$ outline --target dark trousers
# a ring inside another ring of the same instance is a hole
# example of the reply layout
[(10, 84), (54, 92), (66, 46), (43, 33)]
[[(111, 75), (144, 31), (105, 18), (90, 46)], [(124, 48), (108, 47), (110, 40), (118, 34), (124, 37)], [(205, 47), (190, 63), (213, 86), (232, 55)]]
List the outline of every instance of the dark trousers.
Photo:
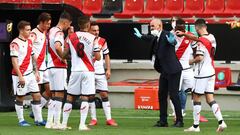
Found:
[(167, 113), (168, 99), (168, 95), (170, 95), (170, 99), (171, 99), (175, 109), (176, 117), (176, 122), (180, 121), (181, 123), (183, 120), (181, 109), (181, 106), (179, 96), (178, 94), (179, 90), (179, 86), (181, 74), (181, 72), (177, 72), (179, 73), (171, 74), (164, 74), (164, 73), (160, 75), (159, 84), (159, 93), (158, 91), (160, 110), (160, 120), (161, 122), (166, 123), (167, 121)]

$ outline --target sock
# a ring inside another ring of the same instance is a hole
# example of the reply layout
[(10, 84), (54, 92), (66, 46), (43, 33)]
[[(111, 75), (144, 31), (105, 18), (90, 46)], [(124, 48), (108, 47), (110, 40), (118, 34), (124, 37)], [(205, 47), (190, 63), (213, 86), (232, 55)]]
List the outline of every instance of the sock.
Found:
[(55, 111), (55, 101), (51, 99), (50, 99), (48, 103), (48, 113), (47, 122), (52, 123), (53, 123), (53, 119)]
[(224, 120), (223, 119), (220, 109), (219, 105), (216, 103), (211, 106), (211, 107), (214, 114), (218, 121)]
[(81, 115), (80, 120), (80, 126), (84, 126), (85, 124), (86, 119), (88, 114), (89, 107), (89, 103), (86, 101), (82, 101), (80, 111), (80, 117)]
[(95, 102), (89, 102), (89, 106), (91, 117), (91, 119), (97, 120), (96, 115), (96, 107)]
[(19, 122), (20, 122), (24, 121), (23, 110), (23, 104), (21, 101), (22, 104), (16, 103), (19, 101), (16, 101), (15, 106), (15, 108)]
[(58, 124), (56, 125), (60, 124), (61, 116), (62, 106), (62, 102), (57, 100), (55, 100), (55, 107), (54, 120), (54, 124)]
[(199, 102), (195, 102), (193, 108), (193, 113), (194, 125), (199, 125), (200, 117), (201, 107), (201, 103)]
[(110, 102), (108, 101), (104, 102), (102, 102), (104, 112), (107, 120), (110, 120), (111, 118), (111, 111)]
[(62, 117), (63, 115), (62, 125), (66, 125), (67, 126), (69, 116), (72, 110), (72, 104), (71, 103), (67, 103), (67, 101), (64, 105), (63, 109), (63, 113)]
[(46, 104), (48, 100), (46, 98), (42, 97), (41, 98), (41, 103), (40, 107), (43, 108)]
[(169, 100), (170, 106), (172, 109), (173, 114), (175, 114), (175, 109), (173, 104), (171, 100)]
[(33, 101), (31, 102), (32, 106), (32, 110), (34, 115), (34, 120), (37, 122), (42, 122), (43, 121), (42, 114), (42, 110), (40, 101)]

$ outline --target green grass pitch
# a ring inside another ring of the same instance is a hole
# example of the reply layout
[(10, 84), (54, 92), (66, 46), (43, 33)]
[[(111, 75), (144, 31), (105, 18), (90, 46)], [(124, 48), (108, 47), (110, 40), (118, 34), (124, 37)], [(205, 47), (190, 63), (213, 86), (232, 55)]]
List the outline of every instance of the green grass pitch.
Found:
[[(183, 132), (184, 129), (190, 127), (192, 124), (192, 112), (187, 110), (187, 114), (184, 118), (185, 128), (175, 128), (171, 127), (165, 128), (157, 128), (153, 126), (158, 119), (159, 111), (145, 110), (123, 109), (112, 109), (112, 117), (116, 120), (119, 125), (118, 127), (112, 127), (105, 125), (105, 118), (102, 109), (97, 109), (98, 122), (98, 126), (91, 127), (90, 131), (78, 131), (79, 119), (79, 110), (73, 110), (70, 116), (69, 122), (69, 126), (71, 126), (73, 130), (68, 130), (62, 131), (58, 130), (46, 129), (43, 127), (38, 127), (33, 124), (33, 120), (28, 117), (29, 111), (27, 108), (25, 111), (25, 119), (33, 125), (31, 127), (19, 127), (17, 122), (17, 118), (15, 112), (0, 112), (0, 135), (193, 135), (191, 134), (212, 135), (217, 134), (215, 131), (217, 127), (217, 121), (213, 116), (212, 112), (208, 111), (204, 111), (200, 114), (209, 118), (209, 122), (200, 124), (201, 133), (187, 133)], [(223, 116), (228, 127), (221, 135), (240, 135), (240, 113), (236, 111), (223, 111)], [(168, 122), (171, 126), (173, 123), (172, 117), (169, 117)], [(46, 108), (45, 110), (44, 108), (43, 115), (46, 119), (47, 113)], [(89, 123), (89, 116), (87, 121)]]

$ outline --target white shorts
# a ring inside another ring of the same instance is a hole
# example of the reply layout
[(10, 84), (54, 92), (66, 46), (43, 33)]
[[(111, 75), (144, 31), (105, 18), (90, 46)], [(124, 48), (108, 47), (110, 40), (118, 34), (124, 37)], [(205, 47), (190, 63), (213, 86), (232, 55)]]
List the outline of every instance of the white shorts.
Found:
[(44, 70), (46, 71), (39, 71), (40, 81), (39, 80), (38, 84), (42, 84), (49, 83), (49, 77), (48, 70)]
[(95, 86), (97, 91), (108, 91), (108, 86), (107, 79), (105, 75), (106, 74), (100, 75), (96, 75), (95, 73)]
[(196, 79), (195, 77), (195, 83), (193, 92), (197, 94), (198, 94), (212, 93), (213, 94), (214, 92), (215, 80), (215, 76), (211, 76), (213, 77), (206, 78)]
[(63, 68), (50, 68), (52, 69), (48, 69), (49, 76), (50, 88), (51, 91), (61, 91), (65, 90), (67, 81), (66, 82), (67, 76), (67, 70)]
[(19, 77), (17, 76), (12, 75), (13, 85), (14, 95), (19, 96), (24, 96), (28, 93), (33, 92), (31, 93), (35, 93), (39, 92), (39, 89), (38, 84), (36, 80), (35, 75), (32, 73), (26, 76), (24, 76), (25, 82), (24, 88), (23, 86), (22, 88), (20, 84), (19, 86)]
[(71, 73), (68, 85), (67, 93), (71, 95), (94, 95), (95, 93), (95, 76), (94, 72), (71, 72)]
[(182, 71), (181, 77), (180, 79), (179, 90), (183, 90), (184, 91), (188, 89), (189, 88), (193, 88), (194, 82), (194, 73), (192, 68), (189, 69), (183, 70)]

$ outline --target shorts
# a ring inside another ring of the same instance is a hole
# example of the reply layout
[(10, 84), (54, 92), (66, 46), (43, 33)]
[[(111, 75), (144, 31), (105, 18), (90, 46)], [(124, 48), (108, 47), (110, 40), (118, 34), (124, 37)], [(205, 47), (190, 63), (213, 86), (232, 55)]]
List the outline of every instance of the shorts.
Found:
[(49, 77), (48, 70), (44, 70), (46, 71), (39, 71), (40, 81), (39, 80), (38, 84), (42, 84), (49, 83)]
[(101, 75), (96, 75), (95, 73), (95, 86), (97, 91), (107, 91), (108, 93), (108, 84), (105, 74)]
[(189, 68), (191, 69), (182, 70), (181, 78), (180, 79), (179, 90), (183, 90), (184, 91), (188, 89), (189, 88), (193, 88), (194, 80), (194, 73), (192, 68)]
[(36, 93), (40, 92), (39, 89), (38, 84), (36, 80), (35, 76), (32, 72), (31, 74), (24, 76), (25, 82), (24, 88), (23, 86), (22, 88), (20, 84), (19, 86), (19, 77), (14, 75), (12, 75), (13, 85), (14, 95), (19, 96), (24, 96), (29, 93)]
[(67, 92), (68, 94), (77, 96), (80, 95), (94, 95), (95, 93), (95, 76), (94, 72), (71, 72), (71, 73), (68, 85)]
[(197, 94), (212, 94), (214, 93), (215, 79), (215, 74), (214, 76), (206, 78), (195, 78), (195, 83), (193, 92)]
[(67, 76), (67, 70), (63, 68), (50, 68), (52, 69), (48, 69), (49, 77), (50, 86), (50, 90), (54, 92), (55, 91), (61, 91), (65, 90), (67, 81), (66, 82)]

